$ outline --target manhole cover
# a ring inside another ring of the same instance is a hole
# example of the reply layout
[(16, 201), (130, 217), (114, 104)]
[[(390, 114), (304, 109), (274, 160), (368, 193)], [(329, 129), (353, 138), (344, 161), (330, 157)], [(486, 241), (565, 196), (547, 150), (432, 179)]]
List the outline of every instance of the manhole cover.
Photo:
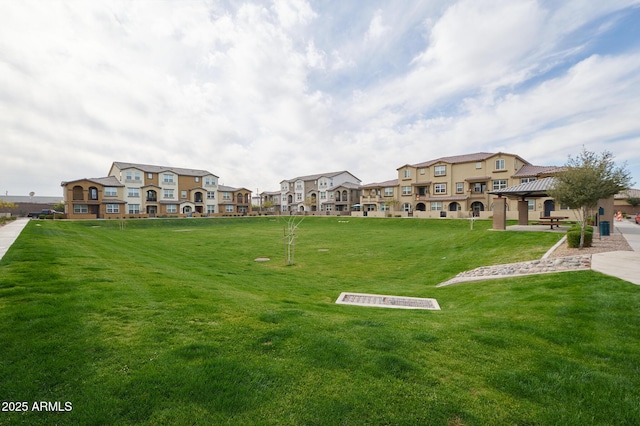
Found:
[(259, 257), (255, 259), (253, 259), (257, 262), (265, 262), (270, 261), (270, 258), (263, 257)]
[(344, 304), (364, 306), (383, 307), (391, 308), (410, 309), (441, 310), (436, 299), (393, 296), (386, 295), (366, 294), (342, 292), (336, 302), (338, 304)]

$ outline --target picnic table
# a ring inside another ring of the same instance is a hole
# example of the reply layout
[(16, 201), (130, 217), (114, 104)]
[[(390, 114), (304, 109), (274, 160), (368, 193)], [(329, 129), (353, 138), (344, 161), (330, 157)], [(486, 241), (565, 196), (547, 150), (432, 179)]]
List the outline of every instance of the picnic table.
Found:
[(568, 217), (564, 216), (541, 216), (539, 224), (544, 225), (549, 225), (551, 230), (555, 225), (555, 227), (559, 227), (560, 223), (561, 220), (568, 219)]

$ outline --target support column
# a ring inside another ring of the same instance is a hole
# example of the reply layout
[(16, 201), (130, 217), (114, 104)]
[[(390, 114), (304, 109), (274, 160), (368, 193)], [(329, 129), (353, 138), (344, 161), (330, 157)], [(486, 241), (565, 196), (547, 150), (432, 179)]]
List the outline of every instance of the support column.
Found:
[(493, 199), (493, 230), (506, 230), (506, 198), (498, 197)]
[(524, 200), (519, 200), (517, 205), (518, 211), (518, 225), (528, 225), (528, 201)]

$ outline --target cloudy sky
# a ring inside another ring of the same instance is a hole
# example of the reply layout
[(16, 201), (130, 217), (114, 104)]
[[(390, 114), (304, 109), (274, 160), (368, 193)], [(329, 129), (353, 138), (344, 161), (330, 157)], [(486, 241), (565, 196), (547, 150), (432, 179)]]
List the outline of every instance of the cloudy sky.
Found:
[(595, 152), (609, 151), (632, 173), (635, 188), (640, 187), (640, 0), (432, 0), (428, 1), (326, 0), (183, 0), (112, 1), (0, 0), (0, 193), (12, 195), (60, 195), (60, 181), (105, 176), (114, 160), (205, 169), (219, 176), (222, 184), (255, 190), (278, 190), (280, 181), (302, 175), (347, 169), (365, 183), (395, 179), (397, 167), (440, 157), (481, 151), (514, 153), (537, 165), (561, 165), (583, 148)]

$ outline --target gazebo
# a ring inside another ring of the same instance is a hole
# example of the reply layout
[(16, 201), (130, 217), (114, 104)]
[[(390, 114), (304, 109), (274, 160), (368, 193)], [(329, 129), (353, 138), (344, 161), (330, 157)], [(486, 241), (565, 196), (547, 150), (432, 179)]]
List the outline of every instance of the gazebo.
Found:
[(553, 186), (554, 180), (553, 176), (544, 178), (497, 190), (488, 191), (491, 194), (498, 195), (494, 200), (493, 229), (506, 229), (506, 206), (505, 197), (513, 199), (518, 199), (518, 225), (528, 225), (528, 198), (539, 198), (548, 197), (548, 192)]
[[(552, 189), (555, 181), (554, 177), (547, 177), (518, 185), (498, 190), (489, 191), (489, 193), (499, 196), (494, 201), (493, 229), (506, 230), (506, 206), (505, 197), (514, 199), (518, 199), (518, 225), (528, 225), (528, 198), (541, 198), (548, 197), (548, 191)], [(603, 217), (612, 219), (614, 214), (614, 199), (612, 198), (599, 200), (598, 208), (597, 222)], [(611, 222), (611, 231), (613, 231), (613, 222)]]

